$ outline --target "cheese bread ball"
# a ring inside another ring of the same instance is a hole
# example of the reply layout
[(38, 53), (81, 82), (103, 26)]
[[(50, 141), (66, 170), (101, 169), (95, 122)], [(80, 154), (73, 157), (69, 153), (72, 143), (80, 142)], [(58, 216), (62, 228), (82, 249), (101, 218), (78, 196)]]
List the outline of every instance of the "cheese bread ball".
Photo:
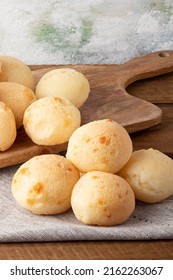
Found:
[(29, 88), (20, 84), (9, 82), (0, 82), (0, 100), (9, 106), (13, 112), (15, 117), (17, 129), (23, 125), (23, 116), (26, 109), (30, 104), (36, 100), (36, 97), (33, 91)]
[(14, 143), (16, 136), (16, 125), (14, 115), (11, 110), (7, 105), (2, 102), (0, 102), (0, 151), (4, 151), (8, 149)]
[(71, 206), (71, 196), (72, 190), (75, 184), (79, 178), (79, 173), (72, 163), (66, 159), (62, 156), (56, 155), (46, 155), (36, 156), (26, 162), (22, 165), (20, 167), (15, 174), (12, 181), (12, 192), (15, 199), (21, 206), (35, 214), (58, 214), (67, 211)]
[(34, 80), (31, 69), (21, 61), (13, 57), (9, 56), (0, 56), (0, 66), (1, 64), (0, 71), (0, 82), (13, 82), (21, 84), (32, 89), (33, 91), (34, 87)]
[(56, 97), (65, 98), (69, 100), (77, 107), (81, 107), (88, 97), (90, 89), (89, 83), (86, 77), (81, 73), (73, 69), (67, 68), (64, 68), (60, 69), (55, 69), (48, 72), (44, 75), (42, 77), (38, 83), (36, 89), (36, 94), (37, 98), (41, 98), (47, 96), (51, 96)]
[(66, 157), (82, 172), (95, 171), (93, 170), (115, 173), (121, 169), (126, 163), (129, 159), (132, 153), (132, 142), (126, 130), (119, 124), (111, 120), (107, 119), (105, 120), (94, 121), (84, 125), (77, 129), (72, 135), (69, 140)]
[(79, 110), (69, 101), (55, 97), (47, 97), (40, 99), (35, 102), (29, 106), (25, 112), (23, 122), (25, 130), (28, 135), (34, 143), (41, 145), (55, 145), (64, 143), (68, 141), (70, 137), (74, 130), (80, 126), (81, 118)]
[(122, 178), (116, 175), (104, 172), (98, 171), (89, 172), (81, 177), (74, 187), (72, 192), (71, 203), (73, 211), (77, 219), (85, 224), (89, 224), (103, 226), (111, 226), (115, 225), (120, 224), (126, 221), (135, 209), (135, 199), (134, 194), (131, 188), (127, 182)]
[(130, 159), (126, 165), (120, 170), (119, 175), (126, 179), (133, 189), (137, 199), (144, 202), (151, 203), (160, 202), (168, 197), (173, 194), (173, 160), (164, 154), (159, 151), (151, 149), (146, 150), (142, 149), (133, 153)]

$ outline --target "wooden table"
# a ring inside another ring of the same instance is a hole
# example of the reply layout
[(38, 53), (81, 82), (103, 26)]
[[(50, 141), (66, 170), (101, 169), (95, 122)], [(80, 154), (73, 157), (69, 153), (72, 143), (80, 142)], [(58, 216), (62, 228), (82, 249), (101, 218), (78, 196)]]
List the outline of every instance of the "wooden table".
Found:
[[(103, 259), (140, 259), (173, 259), (173, 240), (159, 240), (155, 241), (89, 241), (67, 242), (33, 243), (0, 244), (0, 259), (13, 259), (21, 260), (26, 259), (35, 260), (39, 259), (43, 260), (48, 259), (77, 259), (88, 259), (86, 260)], [(135, 96), (137, 96), (157, 104), (163, 111), (163, 118), (162, 123), (154, 127), (141, 132), (138, 132), (131, 135), (133, 141), (134, 149), (148, 148), (151, 147), (159, 150), (167, 154), (173, 158), (173, 72), (159, 77), (137, 82), (128, 87), (128, 92)]]

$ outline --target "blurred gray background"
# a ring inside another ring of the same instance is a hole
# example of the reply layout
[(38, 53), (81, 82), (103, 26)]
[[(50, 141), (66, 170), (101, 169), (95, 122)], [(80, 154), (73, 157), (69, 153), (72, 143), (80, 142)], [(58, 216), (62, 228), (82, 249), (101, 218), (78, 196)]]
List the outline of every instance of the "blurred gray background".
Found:
[(26, 0), (22, 1), (18, 0), (0, 0), (0, 55), (9, 55), (14, 56), (22, 60), (28, 64), (47, 64), (90, 63), (122, 63), (135, 56), (156, 50), (173, 49), (173, 0), (160, 0), (156, 1), (148, 0), (133, 0), (129, 1), (125, 0), (82, 0)]

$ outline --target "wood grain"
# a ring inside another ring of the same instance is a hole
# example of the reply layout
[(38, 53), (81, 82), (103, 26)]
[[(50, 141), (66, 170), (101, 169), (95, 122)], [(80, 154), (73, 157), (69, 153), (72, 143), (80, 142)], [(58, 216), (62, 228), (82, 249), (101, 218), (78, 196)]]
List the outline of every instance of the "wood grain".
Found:
[(126, 90), (128, 91), (130, 95), (143, 99), (144, 99), (150, 102), (158, 105), (164, 103), (164, 104), (168, 104), (173, 103), (173, 72), (170, 72), (172, 73), (162, 75), (155, 77), (138, 81), (135, 82), (128, 86)]
[(142, 259), (151, 260), (163, 260), (173, 259), (173, 241), (169, 240), (161, 240), (159, 241), (108, 241), (68, 242), (60, 242), (38, 243), (24, 243), (4, 244), (0, 244), (0, 259), (3, 260), (7, 259), (16, 260), (82, 260), (139, 260), (144, 260)]
[(67, 146), (67, 143), (61, 144), (62, 145), (50, 146), (45, 146), (37, 145), (31, 141), (31, 140), (26, 134), (23, 127), (21, 127), (18, 131), (18, 135), (16, 140), (12, 147), (10, 147), (7, 151), (3, 152), (0, 152), (0, 168), (2, 168), (20, 163), (22, 163), (28, 160), (37, 155), (55, 153), (59, 153), (66, 150)]
[[(85, 104), (80, 108), (82, 116), (82, 124), (95, 120), (107, 118), (113, 119), (123, 125), (127, 129), (129, 133), (141, 130), (155, 125), (161, 121), (161, 116), (162, 114), (160, 109), (152, 104), (133, 96), (129, 95), (125, 88), (131, 83), (137, 80), (154, 76), (169, 72), (173, 70), (173, 52), (165, 50), (163, 58), (163, 53), (157, 52), (135, 58), (124, 64), (120, 65), (71, 65), (70, 67), (82, 72), (85, 74), (89, 81), (91, 86), (91, 92), (89, 97)], [(54, 68), (68, 67), (70, 66), (58, 66), (50, 67), (46, 69), (43, 68), (39, 70), (35, 69), (34, 74), (36, 83), (44, 74)]]
[(133, 143), (134, 149), (135, 150), (146, 148), (146, 149), (151, 148), (159, 150), (164, 153), (173, 158), (173, 108), (172, 104), (160, 104), (160, 108), (162, 109), (163, 114), (163, 118), (162, 123), (158, 125), (148, 129), (138, 132), (132, 134), (131, 137)]
[[(135, 96), (130, 95), (126, 90), (127, 85), (139, 79), (142, 79), (169, 72), (173, 70), (173, 51), (165, 51), (163, 52), (156, 52), (135, 58), (124, 64), (120, 65), (56, 65), (52, 66), (48, 65), (36, 66), (31, 66), (35, 79), (35, 86), (45, 72), (55, 68), (71, 67), (85, 74), (89, 81), (91, 86), (91, 92), (87, 101), (80, 109), (82, 118), (82, 124), (95, 120), (107, 118), (113, 119), (123, 125), (128, 131), (130, 133), (148, 128), (161, 122), (162, 116), (162, 112), (160, 108), (150, 103)], [(10, 149), (4, 152), (0, 152), (0, 168), (24, 162), (36, 155), (48, 153), (58, 153), (66, 150), (67, 144), (63, 144), (54, 146), (41, 146), (34, 143), (28, 138), (23, 128), (20, 128), (18, 132), (16, 141)], [(166, 151), (170, 154), (173, 151)]]

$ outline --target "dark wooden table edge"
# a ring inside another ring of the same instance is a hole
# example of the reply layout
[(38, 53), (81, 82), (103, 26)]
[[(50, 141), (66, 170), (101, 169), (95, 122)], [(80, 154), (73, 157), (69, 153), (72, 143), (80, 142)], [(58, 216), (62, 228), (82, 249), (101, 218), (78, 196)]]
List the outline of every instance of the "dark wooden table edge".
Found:
[(160, 240), (118, 240), (112, 241), (114, 240), (78, 241), (66, 241), (44, 242), (39, 242), (5, 243), (0, 243), (0, 261), (5, 259), (10, 260), (173, 260), (173, 240), (158, 239)]

